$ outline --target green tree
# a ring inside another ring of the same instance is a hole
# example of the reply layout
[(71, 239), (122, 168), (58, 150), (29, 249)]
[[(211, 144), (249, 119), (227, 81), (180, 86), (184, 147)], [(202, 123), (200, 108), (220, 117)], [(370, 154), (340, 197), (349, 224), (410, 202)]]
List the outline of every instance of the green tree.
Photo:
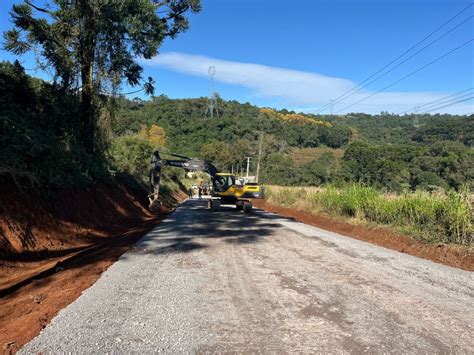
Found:
[(340, 126), (335, 126), (330, 129), (327, 129), (324, 136), (324, 143), (328, 146), (334, 148), (338, 148), (348, 143), (352, 135), (352, 130), (346, 126), (342, 126), (338, 125)]
[(206, 144), (202, 147), (200, 156), (204, 159), (209, 161), (219, 169), (224, 171), (233, 161), (233, 156), (229, 146), (227, 143), (220, 141), (214, 141)]
[(330, 182), (336, 170), (336, 160), (334, 154), (330, 152), (325, 152), (318, 158), (306, 164), (302, 167), (303, 173), (304, 181), (306, 185), (318, 185)]
[(113, 139), (110, 146), (110, 153), (112, 157), (113, 164), (119, 171), (123, 171), (128, 173), (143, 181), (147, 181), (150, 168), (150, 158), (154, 150), (153, 145), (148, 141), (137, 136), (124, 136)]
[(429, 171), (418, 171), (412, 175), (413, 183), (417, 188), (428, 190), (434, 190), (440, 187), (445, 189), (449, 188), (447, 184), (444, 180), (434, 173)]
[[(188, 10), (195, 12), (200, 11), (200, 0), (75, 0), (50, 0), (39, 6), (28, 0), (22, 3), (13, 5), (11, 14), (14, 25), (13, 29), (4, 33), (5, 49), (20, 55), (32, 50), (40, 54), (38, 64), (42, 69), (50, 68), (54, 69), (54, 76), (65, 88), (71, 88), (79, 82), (81, 97), (80, 139), (89, 153), (94, 152), (97, 126), (97, 95), (104, 91), (117, 92), (124, 78), (129, 86), (136, 86), (142, 83), (142, 67), (137, 63), (137, 58), (149, 59), (156, 55), (161, 44), (166, 37), (174, 37), (188, 28), (188, 21), (185, 14)], [(150, 77), (143, 87), (149, 95), (153, 93), (153, 80)]]

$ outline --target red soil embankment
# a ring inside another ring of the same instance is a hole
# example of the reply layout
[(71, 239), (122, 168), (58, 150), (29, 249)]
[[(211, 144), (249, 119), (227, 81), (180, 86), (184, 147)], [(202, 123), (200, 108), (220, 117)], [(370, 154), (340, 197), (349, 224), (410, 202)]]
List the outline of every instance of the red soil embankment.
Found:
[(440, 244), (430, 244), (422, 241), (416, 240), (408, 236), (401, 235), (384, 228), (371, 228), (361, 225), (352, 224), (347, 222), (341, 221), (326, 215), (297, 210), (280, 206), (274, 205), (264, 200), (255, 200), (254, 205), (259, 208), (285, 216), (293, 218), (298, 221), (331, 231), (380, 246), (446, 265), (470, 271), (474, 271), (474, 252), (465, 246)]
[[(45, 326), (58, 311), (76, 299), (84, 289), (90, 287), (105, 270), (142, 236), (160, 221), (172, 210), (172, 206), (163, 206), (159, 214), (151, 214), (147, 209), (146, 191), (139, 189), (133, 189), (120, 184), (97, 184), (85, 189), (65, 190), (46, 195), (35, 192), (24, 192), (11, 185), (0, 185), (0, 352), (14, 352), (31, 339)], [(173, 197), (178, 201), (183, 197), (178, 195)]]

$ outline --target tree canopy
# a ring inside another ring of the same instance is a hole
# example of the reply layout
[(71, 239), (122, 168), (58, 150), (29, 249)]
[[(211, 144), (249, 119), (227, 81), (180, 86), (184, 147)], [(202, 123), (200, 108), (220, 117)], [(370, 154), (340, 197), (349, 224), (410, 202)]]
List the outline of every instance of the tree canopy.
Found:
[(4, 48), (18, 55), (33, 51), (36, 55), (38, 67), (46, 71), (52, 69), (55, 82), (68, 89), (75, 88), (81, 92), (81, 139), (87, 151), (94, 152), (98, 116), (96, 99), (100, 93), (116, 93), (124, 80), (131, 87), (142, 84), (147, 93), (153, 93), (153, 79), (149, 78), (143, 83), (142, 68), (136, 58), (149, 59), (156, 55), (166, 36), (173, 38), (188, 28), (189, 24), (185, 13), (189, 11), (196, 12), (200, 10), (200, 0), (113, 0), (61, 0), (47, 1), (39, 7), (31, 0), (24, 0), (22, 4), (14, 4), (10, 13), (15, 27), (4, 33)]
[(167, 138), (167, 149), (177, 153), (209, 159), (221, 169), (239, 171), (246, 166), (245, 156), (252, 157), (250, 167), (255, 171), (260, 133), (264, 133), (261, 170), (261, 178), (268, 183), (284, 185), (315, 185), (331, 183), (359, 182), (393, 191), (445, 188), (459, 188), (474, 181), (474, 157), (471, 138), (474, 131), (474, 117), (445, 115), (426, 115), (420, 118), (420, 127), (413, 127), (413, 116), (352, 114), (347, 116), (323, 116), (257, 107), (244, 102), (219, 100), (220, 115), (219, 119), (204, 116), (206, 99), (169, 99), (163, 95), (148, 101), (121, 100), (114, 127), (115, 135), (130, 135), (140, 131), (143, 124), (150, 128), (155, 123), (165, 130)]

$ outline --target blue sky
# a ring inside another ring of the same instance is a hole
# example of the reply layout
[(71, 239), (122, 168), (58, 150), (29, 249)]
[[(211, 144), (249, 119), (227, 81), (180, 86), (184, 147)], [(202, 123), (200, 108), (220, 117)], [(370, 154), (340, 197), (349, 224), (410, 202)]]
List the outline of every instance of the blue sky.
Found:
[[(172, 98), (206, 96), (208, 92), (207, 68), (211, 65), (216, 67), (215, 88), (223, 98), (278, 108), (286, 108), (309, 112), (319, 112), (318, 108), (339, 96), (398, 56), (468, 5), (470, 1), (458, 0), (297, 0), (291, 1), (271, 0), (204, 0), (201, 13), (190, 15), (190, 30), (173, 40), (167, 40), (160, 50), (160, 55), (151, 61), (143, 62), (146, 76), (151, 75), (156, 81), (156, 94), (165, 94)], [(473, 47), (472, 42), (410, 77), (365, 100), (365, 98), (473, 38), (474, 32), (474, 5), (410, 53), (414, 52), (464, 21), (465, 23), (382, 78), (362, 90), (334, 105), (334, 112), (362, 111), (376, 113), (382, 110), (401, 112), (474, 86)], [(466, 113), (474, 111), (473, 100), (441, 109), (440, 112)], [(14, 0), (6, 0), (0, 4), (1, 16), (0, 31), (12, 27), (6, 14)], [(31, 55), (22, 59), (26, 67), (34, 66)], [(11, 54), (0, 50), (0, 59), (15, 59)], [(361, 101), (345, 110), (345, 106)]]

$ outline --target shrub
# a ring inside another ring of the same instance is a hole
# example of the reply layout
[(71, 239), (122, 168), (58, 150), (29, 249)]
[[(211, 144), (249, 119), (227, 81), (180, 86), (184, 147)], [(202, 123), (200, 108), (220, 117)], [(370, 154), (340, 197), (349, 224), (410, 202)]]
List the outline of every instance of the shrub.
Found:
[(114, 168), (122, 172), (126, 172), (132, 175), (142, 181), (147, 181), (150, 169), (150, 162), (154, 149), (150, 142), (137, 136), (123, 136), (112, 139), (110, 150), (110, 154), (112, 158)]

